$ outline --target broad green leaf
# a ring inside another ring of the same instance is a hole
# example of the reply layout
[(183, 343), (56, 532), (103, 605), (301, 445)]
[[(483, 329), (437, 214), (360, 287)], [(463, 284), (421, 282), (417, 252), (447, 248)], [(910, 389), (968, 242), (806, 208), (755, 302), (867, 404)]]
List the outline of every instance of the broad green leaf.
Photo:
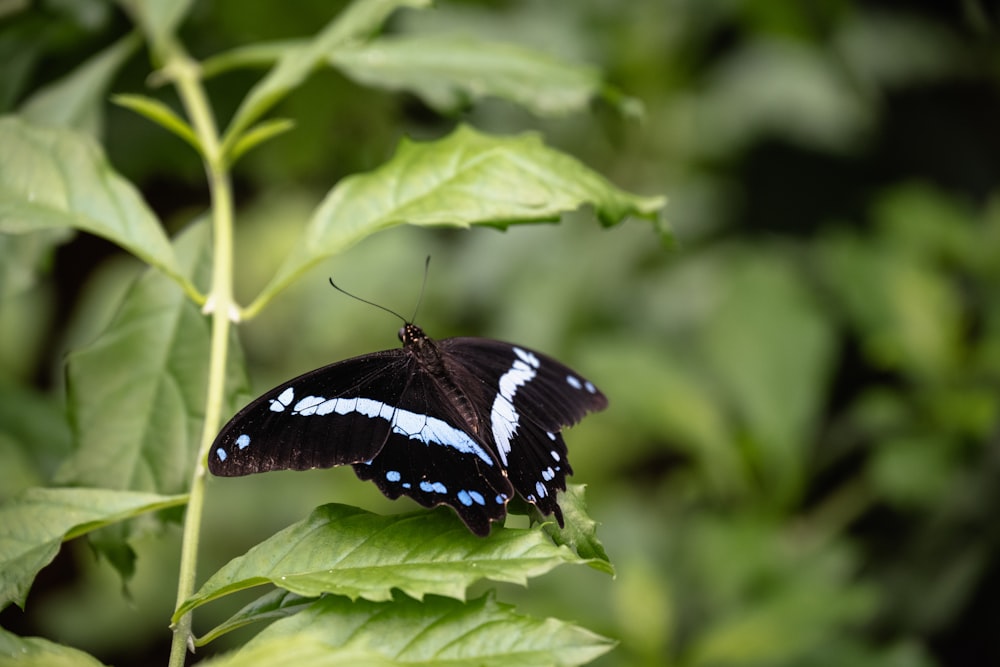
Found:
[(370, 650), (354, 649), (332, 649), (327, 643), (312, 637), (303, 638), (282, 638), (274, 640), (257, 642), (239, 650), (197, 663), (201, 667), (273, 667), (277, 665), (293, 665), (297, 667), (343, 667), (347, 664), (351, 667), (392, 667), (397, 664)]
[(87, 488), (30, 488), (0, 506), (0, 607), (15, 601), (22, 608), (34, 576), (55, 557), (61, 542), (104, 526), (145, 513), (183, 504), (187, 499), (185, 495), (168, 496)]
[(350, 77), (366, 85), (414, 92), (430, 106), (444, 112), (454, 112), (473, 100), (489, 96), (507, 99), (540, 115), (562, 115), (586, 109), (591, 99), (601, 95), (626, 110), (635, 108), (637, 104), (604, 84), (599, 71), (594, 68), (563, 62), (541, 52), (513, 44), (479, 41), (458, 36), (416, 35), (379, 39), (350, 48), (338, 49), (329, 55), (329, 64), (343, 69)]
[(964, 322), (959, 290), (938, 267), (939, 259), (922, 257), (894, 239), (881, 238), (871, 243), (848, 233), (828, 239), (818, 250), (825, 277), (857, 331), (865, 354), (876, 367), (903, 373), (922, 380), (950, 377), (961, 364), (963, 332), (968, 325)]
[(838, 151), (857, 146), (868, 136), (876, 117), (872, 100), (860, 91), (843, 66), (823, 51), (794, 40), (772, 39), (754, 39), (735, 47), (717, 60), (708, 76), (700, 82), (697, 105), (691, 112), (698, 115), (699, 126), (713, 130), (699, 133), (698, 151), (716, 156), (736, 154), (762, 136), (773, 136), (785, 141), (819, 150)]
[(582, 558), (588, 559), (591, 566), (614, 575), (614, 571), (603, 545), (597, 537), (597, 523), (588, 515), (584, 494), (585, 484), (569, 484), (567, 489), (559, 494), (558, 501), (564, 517), (565, 528), (560, 529), (557, 523), (547, 520), (543, 525), (543, 529), (553, 540), (556, 544), (566, 545)]
[(70, 452), (71, 434), (61, 402), (23, 386), (0, 382), (0, 452), (0, 502), (29, 487), (46, 485), (58, 463)]
[[(193, 469), (202, 427), (210, 349), (210, 322), (189, 299), (159, 272), (149, 270), (129, 289), (117, 312), (99, 337), (84, 348), (71, 352), (68, 359), (67, 388), (71, 421), (77, 440), (77, 449), (58, 474), (59, 483), (169, 493), (185, 492)], [(209, 225), (203, 220), (187, 229), (177, 240), (177, 251), (185, 270), (196, 281), (210, 269)], [(247, 383), (239, 377), (242, 360), (234, 335), (231, 345), (230, 388)]]
[(391, 516), (381, 516), (338, 504), (319, 506), (304, 520), (286, 528), (221, 568), (175, 612), (174, 619), (202, 604), (238, 590), (268, 583), (307, 597), (328, 593), (377, 601), (390, 600), (394, 587), (417, 599), (431, 593), (462, 599), (468, 586), (481, 579), (525, 584), (528, 578), (543, 574), (563, 563), (584, 563), (567, 548), (553, 545), (541, 531), (496, 528), (488, 539), (475, 537), (446, 509)]
[[(686, 565), (675, 577), (687, 580), (688, 591), (700, 590), (701, 600), (712, 600), (712, 610), (707, 613), (697, 634), (690, 639), (683, 664), (702, 667), (717, 665), (814, 665), (815, 650), (825, 651), (854, 628), (871, 625), (881, 603), (871, 580), (860, 580), (857, 550), (845, 540), (804, 539), (787, 517), (758, 510), (750, 512), (711, 515), (685, 526), (683, 544), (676, 544)], [(821, 664), (854, 664), (835, 660)]]
[(475, 224), (487, 224), (503, 228), (510, 224), (557, 220), (561, 214), (589, 203), (605, 225), (615, 224), (631, 215), (655, 219), (665, 200), (661, 197), (641, 197), (622, 191), (572, 157), (544, 145), (539, 136), (530, 133), (512, 137), (491, 137), (464, 125), (442, 140), (424, 143), (404, 141), (392, 160), (377, 170), (343, 179), (327, 196), (314, 215), (300, 241), (269, 284), (247, 310), (250, 317), (275, 294), (316, 263), (341, 252), (375, 232), (405, 223), (423, 226), (442, 225), (465, 227)]
[(166, 105), (158, 100), (141, 95), (127, 94), (113, 96), (114, 102), (143, 116), (171, 132), (193, 147), (197, 152), (202, 153), (201, 144), (191, 126)]
[(22, 667), (101, 667), (105, 664), (85, 652), (38, 637), (20, 637), (0, 627), (0, 665), (15, 665)]
[[(627, 331), (621, 335), (609, 338), (594, 346), (585, 363), (592, 376), (606, 378), (601, 385), (607, 395), (614, 396), (617, 430), (626, 430), (633, 443), (604, 452), (599, 461), (608, 466), (638, 465), (649, 448), (649, 442), (661, 438), (679, 451), (698, 472), (700, 492), (729, 497), (747, 492), (748, 486), (746, 464), (733, 444), (735, 436), (717, 389), (692, 362), (691, 355), (683, 345), (666, 345), (663, 335), (642, 335)], [(665, 284), (660, 287), (661, 298), (678, 300), (682, 298), (683, 286)]]
[[(603, 82), (599, 72), (594, 68), (564, 62), (541, 52), (513, 44), (480, 41), (448, 35), (414, 35), (379, 39), (364, 43), (338, 46), (325, 54), (325, 60), (359, 82), (371, 86), (412, 92), (418, 95), (429, 105), (444, 112), (452, 112), (473, 100), (491, 96), (510, 100), (540, 115), (560, 115), (585, 109), (592, 99), (600, 96), (626, 113), (640, 113), (641, 104)], [(201, 68), (206, 78), (234, 69), (270, 66), (291, 50), (301, 48), (307, 43), (303, 40), (278, 40), (238, 47), (207, 59)]]
[(0, 201), (0, 233), (24, 233), (51, 228), (74, 228), (101, 236), (123, 247), (148, 263), (160, 268), (191, 293), (196, 291), (181, 274), (171, 246), (159, 222), (133, 185), (113, 171), (99, 146), (87, 136), (64, 128), (36, 126), (16, 116), (0, 117)]
[(429, 597), (422, 602), (401, 596), (392, 602), (351, 601), (339, 596), (325, 596), (301, 612), (273, 623), (247, 645), (250, 650), (258, 643), (280, 639), (290, 643), (316, 639), (337, 650), (351, 649), (377, 652), (390, 660), (391, 665), (447, 665), (455, 667), (564, 666), (581, 665), (605, 653), (613, 647), (612, 641), (577, 626), (554, 619), (537, 619), (516, 613), (513, 607), (496, 602), (490, 594), (465, 603), (447, 598)]
[(734, 255), (725, 257), (727, 279), (724, 290), (699, 340), (711, 369), (748, 432), (744, 447), (749, 456), (752, 469), (769, 497), (780, 502), (795, 501), (805, 484), (805, 461), (826, 396), (825, 391), (835, 352), (832, 326), (812, 294), (803, 288), (801, 278), (781, 254), (757, 249), (755, 257)]
[(250, 91), (239, 107), (225, 133), (223, 140), (226, 151), (230, 152), (247, 128), (302, 82), (335, 49), (367, 37), (376, 31), (395, 10), (402, 7), (421, 7), (429, 5), (429, 0), (356, 0), (333, 20), (313, 39), (286, 49), (276, 64), (262, 80)]
[(66, 76), (34, 93), (20, 108), (22, 115), (33, 123), (62, 126), (80, 131), (95, 137), (100, 135), (103, 125), (103, 109), (107, 92), (113, 78), (125, 62), (142, 42), (136, 34), (130, 34), (111, 45), (86, 61)]

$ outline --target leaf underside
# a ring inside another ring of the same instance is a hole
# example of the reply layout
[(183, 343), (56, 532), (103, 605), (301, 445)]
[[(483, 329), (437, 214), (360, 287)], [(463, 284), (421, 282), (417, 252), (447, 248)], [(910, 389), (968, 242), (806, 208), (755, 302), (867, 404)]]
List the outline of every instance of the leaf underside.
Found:
[(0, 506), (0, 608), (14, 601), (22, 608), (29, 589), (37, 573), (54, 558), (62, 541), (137, 515), (182, 504), (186, 501), (186, 495), (171, 496), (87, 488), (30, 488)]

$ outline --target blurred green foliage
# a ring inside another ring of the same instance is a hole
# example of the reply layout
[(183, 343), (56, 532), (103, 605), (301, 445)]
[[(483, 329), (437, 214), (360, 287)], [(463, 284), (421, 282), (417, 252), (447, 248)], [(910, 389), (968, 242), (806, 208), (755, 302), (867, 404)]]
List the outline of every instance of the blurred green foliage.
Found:
[[(325, 277), (406, 314), (416, 301), (421, 262), (428, 252), (435, 258), (418, 321), (433, 335), (476, 334), (518, 340), (580, 368), (610, 396), (611, 408), (568, 434), (575, 470), (619, 577), (610, 582), (576, 567), (504, 594), (541, 614), (572, 612), (581, 624), (621, 641), (598, 665), (883, 665), (911, 667), (1000, 663), (996, 627), (1000, 614), (1000, 447), (997, 442), (1000, 377), (1000, 147), (996, 33), (1000, 20), (985, 3), (809, 2), (694, 0), (441, 2), (435, 11), (395, 17), (395, 28), (500, 37), (593, 64), (646, 108), (641, 122), (596, 105), (593, 115), (543, 119), (496, 100), (475, 101), (456, 117), (494, 133), (532, 128), (631, 192), (666, 193), (680, 248), (665, 251), (643, 224), (604, 230), (593, 224), (459, 232), (400, 229), (370, 239), (296, 283), (241, 332), (256, 389), (335, 359), (396, 344), (387, 315), (332, 294)], [(457, 122), (409, 96), (372, 91), (330, 71), (319, 71), (277, 111), (297, 122), (294, 131), (249, 153), (239, 171), (238, 294), (245, 300), (262, 288), (330, 182), (382, 163), (401, 136), (441, 136)], [(62, 353), (92, 337), (101, 324), (70, 320), (86, 303), (114, 302), (135, 262), (81, 237), (55, 254), (50, 278), (38, 284), (5, 266), (0, 316), (2, 383), (37, 383), (40, 398), (19, 406), (0, 399), (3, 496), (49, 477), (70, 436), (43, 394), (60, 395)], [(48, 583), (23, 614), (7, 609), (2, 624), (65, 641), (121, 665), (153, 656), (172, 602), (176, 534), (143, 538), (131, 593), (141, 613), (109, 593), (108, 570), (77, 543), (62, 558), (69, 577)], [(402, 509), (343, 471), (275, 474), (210, 486), (205, 572), (326, 501), (352, 502), (384, 512)], [(0, 36), (0, 101), (6, 109), (122, 34), (128, 24), (105, 1), (52, 2), (9, 13)], [(200, 164), (180, 141), (125, 110), (108, 106), (103, 122), (112, 160), (166, 220), (183, 220), (205, 203)], [(183, 35), (198, 56), (241, 43), (309, 35), (332, 14), (328, 2), (256, 3), (198, 2)], [(228, 114), (256, 73), (243, 71), (212, 81), (212, 93)], [(6, 441), (29, 430), (50, 444), (30, 462)], [(234, 526), (228, 517), (252, 497), (262, 498), (255, 526)], [(138, 63), (115, 83), (116, 92), (143, 91)]]

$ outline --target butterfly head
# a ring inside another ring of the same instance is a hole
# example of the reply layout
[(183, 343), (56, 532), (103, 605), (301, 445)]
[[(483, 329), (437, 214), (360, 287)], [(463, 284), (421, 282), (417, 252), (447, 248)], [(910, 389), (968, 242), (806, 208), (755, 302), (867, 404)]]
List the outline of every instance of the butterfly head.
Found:
[(426, 334), (417, 326), (411, 323), (407, 323), (399, 329), (398, 336), (401, 342), (406, 346), (410, 345), (419, 341), (427, 338)]

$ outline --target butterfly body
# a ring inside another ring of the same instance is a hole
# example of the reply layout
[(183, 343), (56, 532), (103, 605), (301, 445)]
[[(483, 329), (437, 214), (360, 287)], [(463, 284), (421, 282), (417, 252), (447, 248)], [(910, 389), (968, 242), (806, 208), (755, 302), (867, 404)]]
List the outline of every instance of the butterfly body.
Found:
[(242, 409), (219, 433), (209, 457), (209, 469), (215, 475), (234, 476), (281, 469), (301, 470), (351, 464), (359, 478), (372, 481), (391, 499), (405, 494), (426, 507), (449, 504), (474, 533), (486, 536), (491, 522), (506, 517), (506, 504), (516, 493), (563, 523), (556, 497), (571, 470), (560, 431), (590, 412), (606, 408), (607, 400), (594, 385), (555, 360), (517, 345), (481, 338), (431, 339), (412, 323), (399, 330), (403, 347), (367, 354), (311, 371), (277, 386)]

